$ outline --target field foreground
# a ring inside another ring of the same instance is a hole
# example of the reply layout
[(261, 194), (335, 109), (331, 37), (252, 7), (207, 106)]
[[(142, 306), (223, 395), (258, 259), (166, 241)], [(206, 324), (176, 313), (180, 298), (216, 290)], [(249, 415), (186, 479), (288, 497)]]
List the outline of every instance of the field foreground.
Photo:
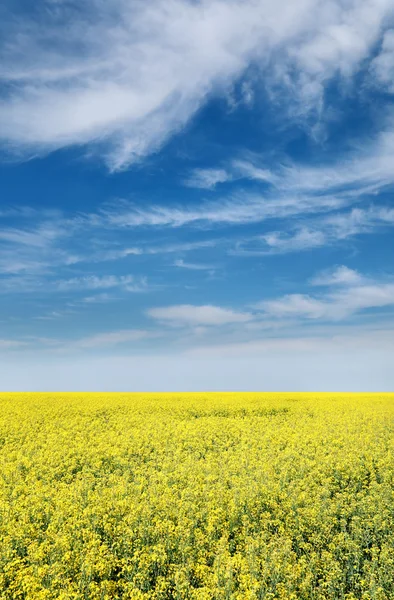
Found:
[(0, 394), (0, 599), (8, 599), (232, 599), (372, 599), (394, 599), (394, 394), (226, 394)]

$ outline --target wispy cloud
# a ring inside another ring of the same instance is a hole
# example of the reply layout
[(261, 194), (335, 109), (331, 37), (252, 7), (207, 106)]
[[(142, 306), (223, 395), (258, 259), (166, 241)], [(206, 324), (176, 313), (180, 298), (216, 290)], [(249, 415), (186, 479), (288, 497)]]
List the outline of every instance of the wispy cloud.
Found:
[(224, 242), (226, 240), (220, 239), (212, 239), (208, 240), (199, 240), (187, 242), (164, 243), (156, 246), (149, 246), (145, 249), (145, 253), (149, 255), (178, 253), (183, 252), (181, 253), (196, 251), (194, 250), (210, 249), (214, 248)]
[[(328, 163), (317, 166), (286, 160), (269, 169), (263, 163), (262, 159), (250, 153), (243, 159), (232, 160), (223, 168), (227, 180), (236, 181), (244, 178), (265, 184), (260, 194), (240, 193), (221, 201), (202, 204), (197, 211), (185, 208), (181, 211), (167, 207), (165, 212), (153, 207), (149, 214), (139, 215), (144, 225), (161, 225), (177, 227), (188, 225), (209, 224), (213, 226), (218, 223), (237, 224), (258, 222), (274, 218), (282, 218), (326, 212), (332, 214), (318, 224), (292, 226), (293, 232), (274, 231), (260, 238), (261, 246), (259, 250), (257, 239), (250, 250), (240, 245), (246, 253), (270, 252), (279, 253), (316, 247), (363, 232), (373, 231), (377, 226), (394, 224), (394, 209), (372, 206), (368, 209), (355, 209), (348, 213), (337, 213), (333, 212), (377, 196), (381, 192), (394, 186), (394, 173), (392, 167), (392, 157), (394, 150), (394, 132), (393, 119), (389, 119), (384, 130), (379, 135)], [(138, 216), (134, 215), (129, 223), (138, 224)]]
[(136, 292), (146, 291), (148, 288), (147, 278), (141, 278), (137, 279), (131, 275), (116, 276), (112, 275), (96, 276), (95, 274), (82, 277), (78, 277), (67, 280), (59, 281), (57, 284), (57, 288), (64, 291), (73, 290), (95, 290), (115, 288), (121, 288), (127, 291)]
[(354, 208), (349, 211), (335, 212), (326, 216), (310, 221), (306, 224), (300, 226), (291, 222), (286, 225), (287, 229), (279, 231), (272, 231), (265, 234), (248, 239), (239, 241), (230, 253), (246, 256), (254, 256), (274, 254), (282, 254), (307, 250), (337, 243), (360, 234), (372, 234), (381, 229), (394, 226), (394, 210), (383, 206), (371, 206), (365, 209)]
[[(393, 10), (391, 0), (371, 0), (355, 3), (345, 3), (335, 0), (323, 8), (321, 0), (302, 0), (296, 5), (286, 0), (264, 2), (260, 0), (206, 0), (197, 3), (184, 0), (152, 0), (148, 2), (116, 0), (105, 8), (99, 0), (86, 0), (77, 13), (69, 3), (57, 3), (57, 11), (49, 10), (46, 2), (34, 12), (34, 20), (3, 16), (0, 79), (9, 87), (0, 104), (0, 135), (10, 150), (35, 154), (74, 144), (90, 144), (103, 156), (112, 170), (120, 169), (157, 148), (188, 122), (212, 92), (225, 91), (252, 64), (258, 64), (263, 81), (272, 94), (287, 88), (293, 97), (291, 112), (321, 111), (325, 85), (335, 75), (350, 79), (362, 62), (372, 58), (372, 53)], [(378, 74), (380, 84), (385, 85), (383, 58), (390, 49), (390, 40), (385, 38)]]
[(112, 332), (101, 333), (85, 337), (78, 340), (67, 343), (63, 345), (63, 349), (76, 348), (82, 349), (85, 348), (95, 348), (106, 347), (134, 342), (136, 342), (153, 337), (157, 337), (158, 334), (143, 330), (125, 329), (127, 330), (110, 331)]
[(148, 309), (147, 315), (161, 322), (170, 324), (172, 326), (218, 326), (239, 323), (246, 323), (252, 319), (252, 315), (246, 312), (238, 312), (233, 310), (211, 305), (193, 306), (195, 305), (175, 305), (171, 306)]
[(89, 256), (89, 259), (93, 262), (101, 262), (108, 261), (117, 260), (125, 258), (132, 256), (138, 256), (144, 253), (141, 248), (133, 247), (126, 247), (124, 248), (118, 248), (107, 250), (100, 251), (96, 252)]
[(50, 321), (54, 320), (61, 319), (75, 315), (76, 311), (74, 308), (69, 307), (67, 308), (56, 310), (52, 310), (44, 314), (36, 316), (35, 319), (42, 321)]
[(394, 29), (389, 29), (384, 35), (379, 53), (372, 62), (371, 67), (371, 72), (379, 82), (386, 86), (390, 92), (394, 92), (394, 83), (393, 85), (394, 77)]
[(242, 159), (233, 159), (226, 167), (218, 168), (194, 169), (190, 176), (184, 180), (185, 186), (206, 189), (214, 189), (219, 183), (232, 182), (244, 179), (248, 179), (265, 183), (275, 184), (279, 183), (279, 177), (272, 171), (256, 164), (250, 160)]
[(135, 343), (160, 336), (160, 331), (150, 331), (139, 329), (123, 329), (98, 333), (83, 337), (72, 339), (60, 339), (53, 337), (39, 337), (29, 336), (21, 340), (0, 340), (0, 349), (23, 348), (26, 350), (39, 347), (42, 349), (48, 348), (59, 353), (88, 349), (101, 349), (110, 348), (114, 346)]
[(310, 280), (311, 285), (318, 286), (353, 285), (363, 282), (364, 278), (361, 274), (354, 270), (342, 265), (330, 270), (322, 272)]
[[(237, 77), (259, 49), (262, 31), (258, 24), (264, 16), (250, 0), (244, 4), (214, 0), (201, 5), (180, 0), (141, 2), (116, 0), (108, 10), (98, 9), (97, 0), (90, 0), (79, 14), (62, 6), (63, 26), (50, 22), (50, 12), (41, 14), (42, 22), (23, 24), (18, 32), (23, 42), (17, 46), (8, 39), (3, 55), (2, 79), (13, 83), (14, 93), (2, 102), (0, 124), (3, 137), (11, 143), (29, 147), (51, 149), (73, 144), (85, 144), (106, 138), (108, 143), (102, 150), (111, 169), (122, 168), (137, 158), (155, 149), (189, 120), (215, 86)], [(84, 42), (83, 57), (76, 58), (75, 47), (80, 44), (82, 30)], [(56, 44), (48, 31), (57, 30)], [(10, 35), (17, 35), (13, 27)]]
[(232, 179), (231, 175), (224, 169), (216, 169), (208, 168), (206, 169), (195, 169), (189, 177), (185, 179), (184, 184), (189, 187), (196, 188), (209, 189), (213, 189), (219, 183), (224, 183)]
[(256, 256), (268, 254), (279, 254), (304, 250), (323, 246), (328, 242), (323, 231), (313, 230), (303, 227), (295, 232), (290, 233), (279, 231), (274, 231), (260, 236), (256, 236), (249, 240), (237, 242), (235, 249), (230, 251), (230, 253), (243, 256)]
[(371, 206), (365, 209), (355, 208), (348, 212), (343, 212), (330, 215), (321, 220), (321, 224), (327, 230), (328, 234), (339, 239), (343, 239), (361, 233), (366, 233), (374, 231), (378, 227), (390, 226), (394, 225), (394, 209), (383, 206)]
[[(282, 348), (289, 343), (288, 350), (296, 351), (300, 344), (311, 343), (318, 335), (330, 340), (336, 335), (344, 335), (357, 325), (357, 331), (362, 327), (374, 332), (388, 328), (387, 311), (391, 311), (394, 319), (394, 284), (392, 278), (378, 279), (364, 275), (343, 265), (318, 273), (308, 282), (311, 290), (308, 294), (294, 293), (264, 300), (252, 305), (237, 307), (203, 304), (175, 304), (150, 308), (143, 313), (151, 322), (148, 327), (94, 332), (85, 336), (63, 339), (34, 337), (0, 342), (0, 348), (12, 348), (29, 351), (33, 348), (47, 348), (58, 353), (67, 353), (76, 351), (105, 350), (122, 345), (129, 351), (139, 351), (140, 343), (149, 347), (157, 347), (157, 340), (161, 340), (169, 348), (175, 349), (180, 347), (198, 352), (200, 348), (218, 348), (222, 347), (231, 353), (231, 348), (252, 350), (257, 347)], [(53, 311), (45, 319), (54, 319), (73, 314), (69, 311)]]
[(72, 265), (80, 260), (74, 251), (70, 250), (68, 244), (73, 232), (67, 227), (67, 223), (57, 215), (50, 216), (44, 213), (43, 218), (32, 208), (33, 222), (29, 227), (4, 227), (0, 232), (0, 273), (30, 275), (47, 271), (52, 265)]
[(112, 295), (108, 293), (104, 292), (102, 293), (96, 294), (89, 296), (87, 296), (81, 299), (81, 302), (85, 304), (97, 304), (106, 303), (114, 299)]
[(52, 223), (45, 223), (32, 230), (12, 228), (7, 228), (0, 231), (0, 243), (3, 242), (31, 247), (36, 247), (41, 248), (45, 247), (52, 242), (67, 234), (64, 229)]
[(391, 165), (391, 157), (394, 150), (394, 130), (392, 115), (385, 124), (383, 129), (375, 138), (365, 140), (362, 145), (358, 143), (352, 150), (341, 154), (339, 159), (317, 166), (290, 161), (289, 158), (282, 157), (273, 167), (269, 168), (264, 164), (264, 158), (258, 156), (251, 153), (246, 153), (245, 157), (231, 160), (219, 169), (215, 168), (204, 170), (204, 177), (199, 178), (199, 170), (195, 170), (195, 176), (188, 179), (187, 184), (192, 185), (194, 181), (199, 185), (195, 187), (205, 187), (201, 184), (207, 181), (207, 188), (213, 187), (210, 181), (215, 182), (215, 173), (221, 173), (220, 181), (234, 181), (245, 179), (271, 185), (277, 193), (298, 196), (311, 195), (317, 198), (321, 195), (335, 195), (340, 194), (344, 197), (353, 198), (368, 194), (376, 193), (386, 186), (394, 184), (394, 177)]
[(254, 307), (270, 317), (286, 318), (293, 317), (305, 319), (328, 321), (343, 320), (357, 313), (370, 309), (378, 309), (386, 307), (394, 307), (394, 283), (363, 279), (358, 273), (343, 266), (333, 271), (330, 276), (326, 273), (318, 275), (312, 282), (313, 285), (325, 285), (334, 287), (326, 292), (318, 295), (291, 294), (272, 300), (263, 301)]
[(212, 272), (217, 268), (213, 265), (206, 264), (200, 263), (194, 263), (186, 262), (182, 259), (178, 259), (174, 261), (174, 266), (180, 268), (191, 270), (200, 271), (205, 271), (207, 270)]
[[(211, 240), (198, 240), (190, 242), (175, 242), (171, 243), (165, 242), (161, 244), (144, 243), (139, 247), (129, 247), (121, 248), (117, 247), (112, 249), (97, 251), (87, 255), (86, 259), (94, 263), (98, 262), (115, 261), (132, 256), (144, 256), (190, 252), (195, 250), (213, 248), (225, 240), (213, 239)], [(89, 227), (89, 223), (87, 223), (86, 227)], [(116, 212), (116, 208), (112, 209)], [(120, 228), (124, 228), (121, 224)], [(103, 220), (106, 221), (106, 216)]]
[(280, 218), (297, 215), (330, 211), (349, 203), (348, 199), (337, 196), (307, 197), (299, 197), (291, 195), (283, 197), (244, 192), (236, 194), (224, 199), (204, 202), (195, 207), (185, 205), (179, 206), (154, 206), (143, 208), (124, 202), (117, 208), (106, 210), (103, 215), (109, 226), (120, 228), (157, 227), (170, 227), (177, 228), (185, 226), (192, 226), (208, 228), (220, 225), (238, 225), (261, 222), (267, 219)]
[[(30, 292), (75, 291), (86, 289), (124, 288), (128, 291), (146, 291), (151, 288), (144, 277), (119, 274), (108, 276), (100, 265), (106, 262), (116, 262), (141, 256), (152, 257), (159, 255), (180, 253), (184, 254), (201, 249), (211, 249), (226, 240), (214, 239), (197, 239), (183, 242), (173, 241), (167, 238), (162, 241), (140, 238), (140, 245), (129, 246), (125, 235), (123, 248), (121, 234), (114, 238), (113, 227), (109, 227), (105, 209), (99, 210), (95, 213), (89, 214), (75, 213), (61, 214), (60, 212), (52, 215), (44, 213), (42, 220), (39, 211), (32, 211), (31, 222), (27, 228), (4, 226), (0, 232), (0, 270), (1, 282), (0, 293)], [(81, 271), (89, 272), (85, 275), (80, 275)], [(78, 275), (70, 277), (77, 270)]]
[[(245, 178), (264, 184), (261, 192), (233, 191), (226, 197), (191, 205), (185, 204), (160, 206), (154, 205), (142, 207), (123, 201), (115, 207), (101, 210), (101, 217), (110, 227), (131, 228), (154, 227), (213, 227), (219, 225), (237, 225), (260, 222), (274, 218), (283, 218), (306, 214), (332, 212), (374, 197), (386, 188), (394, 186), (394, 173), (392, 167), (392, 157), (394, 150), (394, 129), (391, 122), (375, 139), (366, 141), (364, 145), (342, 155), (333, 162), (316, 167), (308, 164), (297, 164), (288, 160), (286, 164), (278, 164), (270, 170), (255, 156), (249, 154), (245, 159), (232, 160), (225, 168), (196, 170), (193, 176), (186, 181), (189, 186), (196, 182), (196, 187), (212, 188), (220, 181), (235, 181)], [(368, 216), (372, 227), (383, 221), (388, 223), (393, 221), (392, 210), (372, 207), (368, 213), (353, 211), (352, 217), (358, 230), (367, 229), (368, 223), (362, 223), (363, 214)], [(316, 246), (321, 235), (304, 230), (297, 233), (291, 244), (301, 248), (306, 237)], [(341, 235), (341, 214), (331, 220), (331, 228)], [(280, 239), (271, 237), (266, 240), (274, 239), (274, 246), (282, 246)]]

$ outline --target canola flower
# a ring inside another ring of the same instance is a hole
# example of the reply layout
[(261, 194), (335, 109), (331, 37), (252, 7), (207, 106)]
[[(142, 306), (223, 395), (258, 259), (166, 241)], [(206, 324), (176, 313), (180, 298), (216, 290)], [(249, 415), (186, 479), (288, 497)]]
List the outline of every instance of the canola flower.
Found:
[(0, 394), (0, 599), (59, 600), (86, 599), (295, 600), (389, 600), (394, 598), (394, 394)]

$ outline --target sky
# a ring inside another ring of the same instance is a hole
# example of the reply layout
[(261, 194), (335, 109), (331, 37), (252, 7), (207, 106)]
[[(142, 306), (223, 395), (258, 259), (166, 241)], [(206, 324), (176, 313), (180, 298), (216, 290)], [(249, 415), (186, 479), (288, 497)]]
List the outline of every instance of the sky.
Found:
[(155, 391), (234, 390), (281, 391), (394, 391), (394, 5), (392, 0), (82, 0), (3, 0), (0, 9), (0, 386), (1, 390), (72, 391)]

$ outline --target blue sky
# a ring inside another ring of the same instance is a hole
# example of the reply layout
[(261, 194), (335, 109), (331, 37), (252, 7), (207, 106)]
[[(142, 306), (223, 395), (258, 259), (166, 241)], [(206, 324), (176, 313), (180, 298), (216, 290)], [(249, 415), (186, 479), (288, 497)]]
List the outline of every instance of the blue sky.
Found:
[(274, 0), (103, 0), (25, 2), (5, 0), (0, 11), (0, 386), (4, 389), (114, 390), (231, 389), (292, 390), (392, 390), (394, 386), (394, 203), (394, 4), (388, 0)]

